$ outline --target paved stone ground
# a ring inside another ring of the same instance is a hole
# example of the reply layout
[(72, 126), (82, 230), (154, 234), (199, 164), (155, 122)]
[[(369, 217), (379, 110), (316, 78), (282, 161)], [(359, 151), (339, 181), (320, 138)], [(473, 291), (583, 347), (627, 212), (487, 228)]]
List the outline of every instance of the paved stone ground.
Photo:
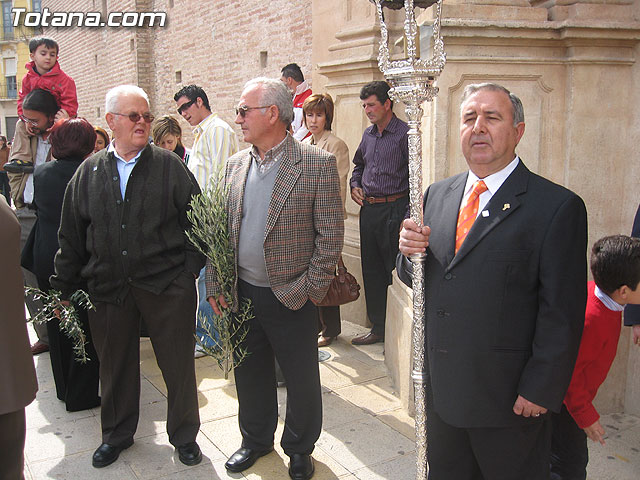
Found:
[[(276, 480), (287, 479), (288, 458), (277, 444), (282, 433), (283, 421), (279, 420), (275, 452), (262, 458), (243, 474), (228, 474), (223, 466), (226, 459), (241, 444), (237, 421), (237, 407), (233, 377), (226, 381), (212, 358), (204, 357), (196, 360), (201, 420), (202, 424), (198, 440), (204, 455), (202, 464), (190, 468), (180, 463), (165, 434), (166, 390), (148, 338), (141, 341), (141, 416), (134, 445), (122, 453), (117, 462), (103, 469), (91, 468), (91, 454), (100, 442), (99, 409), (69, 413), (56, 397), (48, 353), (35, 357), (40, 389), (36, 399), (27, 409), (26, 480), (56, 479), (67, 480), (123, 480), (146, 479), (180, 480), (255, 479)], [(386, 374), (382, 344), (354, 348), (348, 341), (365, 329), (343, 321), (343, 333), (333, 345), (325, 349), (332, 357), (320, 364), (324, 410), (324, 428), (313, 455), (316, 467), (315, 480), (341, 479), (378, 480), (382, 479), (411, 480), (415, 478), (415, 455), (413, 421), (404, 411)], [(606, 446), (592, 445), (588, 480), (638, 480), (640, 476), (640, 418), (628, 415), (607, 415), (602, 422), (609, 435)], [(285, 389), (278, 389), (281, 407), (285, 398)]]

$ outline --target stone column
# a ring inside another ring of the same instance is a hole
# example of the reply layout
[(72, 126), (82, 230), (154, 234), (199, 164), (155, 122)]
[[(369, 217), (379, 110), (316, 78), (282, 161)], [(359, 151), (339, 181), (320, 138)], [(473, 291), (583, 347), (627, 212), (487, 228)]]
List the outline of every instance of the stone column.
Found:
[[(374, 6), (366, 0), (314, 0), (313, 5), (313, 63), (315, 67), (313, 73), (314, 92), (327, 92), (334, 98), (335, 110), (332, 131), (348, 144), (351, 159), (358, 146), (363, 132), (370, 124), (363, 112), (359, 98), (359, 92), (362, 86), (371, 81), (384, 79), (377, 66), (378, 44), (380, 32)], [(348, 217), (345, 223), (345, 242), (343, 257), (348, 270), (354, 274), (362, 286), (358, 218), (360, 208), (347, 194)], [(343, 319), (363, 325), (367, 323), (365, 307), (364, 294), (360, 299), (341, 308)]]

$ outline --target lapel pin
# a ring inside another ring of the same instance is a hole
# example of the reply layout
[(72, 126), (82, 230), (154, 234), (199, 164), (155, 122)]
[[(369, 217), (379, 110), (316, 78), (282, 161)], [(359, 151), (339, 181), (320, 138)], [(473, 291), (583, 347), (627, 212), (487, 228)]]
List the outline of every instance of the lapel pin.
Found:
[(482, 217), (486, 217), (485, 218), (489, 216), (489, 211), (487, 210), (483, 210), (481, 213)]
[(99, 166), (94, 166), (93, 169), (93, 171), (97, 171), (98, 167)]
[(505, 211), (510, 208), (510, 204), (509, 203), (505, 203), (503, 206), (502, 210)]

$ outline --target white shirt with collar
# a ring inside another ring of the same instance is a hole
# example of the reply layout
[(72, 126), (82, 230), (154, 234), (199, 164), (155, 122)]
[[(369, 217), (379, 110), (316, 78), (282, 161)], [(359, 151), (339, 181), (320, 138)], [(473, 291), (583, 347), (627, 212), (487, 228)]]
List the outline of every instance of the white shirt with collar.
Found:
[[(487, 190), (479, 196), (479, 207), (476, 216), (480, 215), (492, 197), (498, 190), (509, 176), (515, 169), (520, 161), (519, 157), (516, 155), (513, 161), (501, 170), (482, 179), (487, 187)], [(475, 175), (472, 171), (469, 171), (464, 193), (460, 207), (462, 209), (470, 195), (474, 185), (480, 178)]]
[[(47, 139), (43, 139), (39, 134), (37, 137), (38, 141), (34, 163), (34, 168), (45, 163), (46, 163), (47, 158), (51, 145)], [(33, 203), (34, 193), (33, 174), (29, 174), (25, 186), (23, 193), (23, 200), (25, 204), (29, 204)]]
[(128, 161), (124, 160), (117, 152), (115, 148), (115, 139), (109, 145), (107, 151), (113, 153), (116, 159), (116, 164), (120, 180), (120, 189), (122, 198), (124, 201), (127, 184), (132, 171), (136, 164), (144, 148), (139, 151), (136, 156)]
[(619, 304), (615, 301), (608, 295), (604, 292), (596, 285), (594, 291), (595, 296), (604, 304), (607, 309), (614, 311), (624, 311), (624, 306)]

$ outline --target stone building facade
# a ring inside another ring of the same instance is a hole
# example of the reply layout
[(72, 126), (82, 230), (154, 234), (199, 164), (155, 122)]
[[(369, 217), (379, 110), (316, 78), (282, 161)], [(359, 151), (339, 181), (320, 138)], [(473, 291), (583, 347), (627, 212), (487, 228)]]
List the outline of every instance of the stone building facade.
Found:
[[(443, 25), (447, 64), (438, 82), (440, 93), (434, 102), (424, 106), (423, 131), (424, 186), (466, 169), (458, 141), (458, 105), (463, 88), (470, 83), (492, 80), (505, 85), (523, 98), (527, 129), (518, 151), (530, 169), (577, 192), (586, 202), (589, 218), (589, 244), (606, 234), (628, 233), (640, 198), (640, 163), (635, 152), (640, 139), (640, 85), (640, 0), (444, 0)], [(278, 76), (280, 67), (295, 60), (312, 79), (314, 92), (329, 91), (336, 103), (334, 130), (354, 152), (368, 122), (361, 109), (358, 93), (364, 83), (382, 78), (377, 66), (379, 26), (370, 0), (233, 0), (205, 2), (193, 0), (44, 0), (42, 4), (52, 11), (167, 11), (167, 26), (160, 28), (45, 28), (61, 45), (61, 65), (78, 83), (80, 114), (104, 127), (103, 96), (110, 86), (135, 82), (150, 92), (153, 114), (175, 113), (173, 94), (183, 85), (196, 82), (205, 88), (215, 111), (232, 124), (232, 111), (245, 81), (257, 75)], [(387, 367), (406, 406), (411, 410), (411, 292), (396, 280), (389, 293), (385, 350)], [(631, 346), (629, 329), (624, 329), (613, 369), (596, 400), (600, 411), (640, 414), (640, 349)], [(358, 207), (348, 199), (344, 258), (349, 270), (359, 277)], [(343, 319), (366, 325), (363, 298), (343, 308)], [(403, 11), (388, 14), (387, 23), (394, 29), (400, 29)], [(190, 144), (190, 127), (183, 121), (186, 144)], [(428, 18), (429, 12), (419, 12), (419, 21)], [(402, 105), (395, 106), (396, 113), (403, 117)]]

